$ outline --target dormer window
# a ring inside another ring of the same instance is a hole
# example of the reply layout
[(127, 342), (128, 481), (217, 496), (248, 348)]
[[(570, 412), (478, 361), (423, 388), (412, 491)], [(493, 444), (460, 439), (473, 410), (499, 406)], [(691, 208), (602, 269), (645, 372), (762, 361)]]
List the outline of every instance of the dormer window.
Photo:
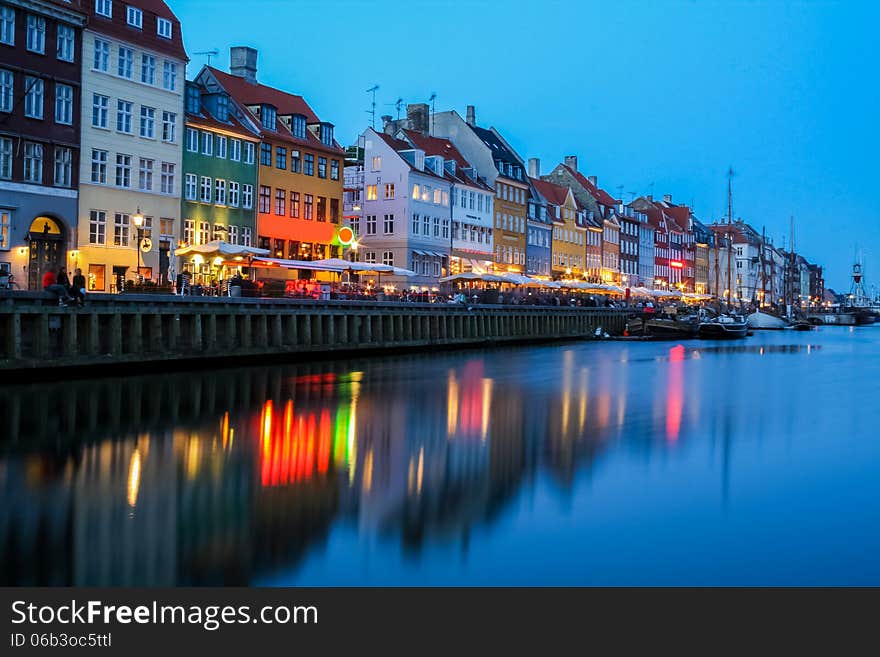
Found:
[(268, 105), (262, 105), (261, 112), (261, 122), (264, 127), (271, 130), (276, 130), (276, 121), (277, 113), (275, 107)]
[(108, 18), (112, 18), (112, 0), (96, 0), (95, 5), (95, 13)]
[(157, 32), (158, 36), (168, 39), (172, 39), (172, 26), (171, 21), (163, 18), (157, 18)]
[(328, 146), (332, 146), (334, 142), (333, 131), (333, 126), (328, 123), (322, 123), (320, 127), (320, 140), (323, 144)]
[(127, 10), (127, 24), (138, 29), (142, 29), (143, 17), (143, 12), (139, 9), (128, 5)]
[(303, 140), (306, 138), (306, 117), (295, 113), (291, 118), (291, 131), (294, 137)]
[(186, 111), (191, 114), (200, 114), (200, 90), (194, 85), (187, 84), (186, 89)]
[(228, 122), (228, 95), (221, 93), (217, 96), (216, 113), (216, 117), (219, 121)]

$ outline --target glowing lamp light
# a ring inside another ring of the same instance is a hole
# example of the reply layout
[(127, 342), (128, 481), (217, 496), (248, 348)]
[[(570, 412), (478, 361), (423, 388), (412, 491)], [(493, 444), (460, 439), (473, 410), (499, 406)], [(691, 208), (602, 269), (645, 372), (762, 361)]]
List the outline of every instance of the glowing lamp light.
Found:
[(199, 265), (203, 264), (204, 263), (204, 259), (202, 255), (201, 254), (197, 254), (193, 256), (192, 260), (194, 264)]
[(215, 257), (213, 261), (213, 265), (218, 267), (222, 264), (223, 260), (221, 257)]
[(143, 225), (144, 221), (144, 217), (141, 213), (139, 206), (136, 212), (131, 218), (132, 221), (137, 228), (139, 228)]
[(669, 266), (676, 269), (683, 269), (684, 264), (680, 261), (674, 260), (669, 261)]
[(19, 247), (18, 250), (18, 255), (23, 256), (27, 255), (28, 253), (28, 247)]

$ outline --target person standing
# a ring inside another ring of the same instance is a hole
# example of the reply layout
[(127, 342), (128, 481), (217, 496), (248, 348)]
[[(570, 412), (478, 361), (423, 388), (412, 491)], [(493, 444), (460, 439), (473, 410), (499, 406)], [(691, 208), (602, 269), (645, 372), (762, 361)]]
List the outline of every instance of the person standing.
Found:
[(84, 306), (86, 281), (81, 269), (77, 268), (73, 277), (71, 295), (76, 301), (79, 306)]

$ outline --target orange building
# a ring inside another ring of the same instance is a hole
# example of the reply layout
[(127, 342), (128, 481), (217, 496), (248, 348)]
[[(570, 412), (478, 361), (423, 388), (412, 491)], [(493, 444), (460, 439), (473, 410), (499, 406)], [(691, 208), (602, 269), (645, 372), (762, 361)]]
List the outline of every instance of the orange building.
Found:
[(257, 247), (269, 249), (274, 258), (308, 260), (341, 256), (341, 245), (338, 234), (342, 212), (344, 151), (334, 139), (333, 124), (321, 120), (302, 97), (258, 83), (256, 77), (257, 50), (235, 46), (231, 51), (231, 74), (207, 66), (199, 79), (210, 89), (212, 84), (224, 90), (262, 137), (258, 155), (258, 182), (254, 200), (257, 210)]

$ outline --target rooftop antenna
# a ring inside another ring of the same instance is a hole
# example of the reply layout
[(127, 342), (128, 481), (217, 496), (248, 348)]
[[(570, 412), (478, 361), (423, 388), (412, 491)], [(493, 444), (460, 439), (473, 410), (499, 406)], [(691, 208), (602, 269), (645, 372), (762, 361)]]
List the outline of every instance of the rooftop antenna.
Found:
[(211, 58), (219, 55), (219, 49), (211, 49), (204, 51), (199, 51), (192, 53), (195, 55), (203, 55), (207, 56), (207, 65), (210, 66), (211, 64)]
[(401, 108), (404, 102), (403, 98), (398, 98), (395, 102), (391, 103), (387, 103), (386, 105), (392, 105), (396, 107), (396, 118), (399, 122), (400, 118), (400, 114)]
[(371, 105), (371, 109), (366, 111), (371, 114), (371, 126), (375, 131), (375, 120), (376, 98), (376, 92), (379, 88), (379, 84), (375, 84), (370, 88), (365, 91), (372, 94)]
[(433, 135), (434, 129), (435, 102), (437, 96), (436, 92), (432, 92), (428, 100), (431, 104), (431, 127), (430, 134)]

